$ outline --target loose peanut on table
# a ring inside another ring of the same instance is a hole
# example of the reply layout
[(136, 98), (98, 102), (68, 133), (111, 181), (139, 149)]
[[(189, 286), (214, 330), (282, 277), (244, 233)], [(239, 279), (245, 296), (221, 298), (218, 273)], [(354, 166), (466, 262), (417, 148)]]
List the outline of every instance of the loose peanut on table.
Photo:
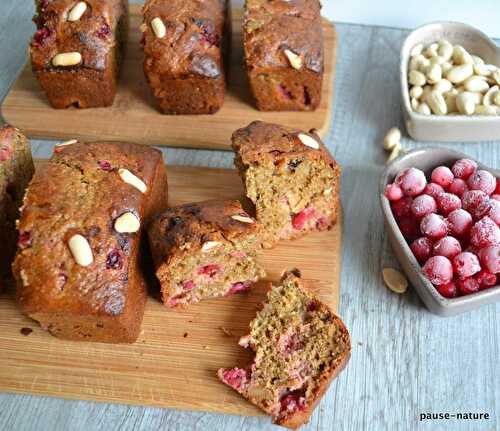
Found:
[(463, 46), (453, 45), (447, 40), (440, 40), (427, 46), (419, 44), (411, 48), (408, 70), (409, 93), (411, 109), (415, 112), (424, 115), (446, 115), (450, 114), (475, 115), (500, 115), (500, 68), (495, 65), (489, 64), (482, 58), (467, 51)]

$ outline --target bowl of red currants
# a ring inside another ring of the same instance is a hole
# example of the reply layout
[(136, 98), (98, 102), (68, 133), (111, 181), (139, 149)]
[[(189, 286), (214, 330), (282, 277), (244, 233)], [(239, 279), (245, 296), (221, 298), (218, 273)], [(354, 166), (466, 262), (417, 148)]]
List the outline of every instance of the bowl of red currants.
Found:
[(392, 247), (405, 272), (422, 300), (430, 311), (441, 316), (452, 316), (500, 300), (500, 171), (485, 166), (471, 159), (465, 154), (445, 148), (427, 148), (413, 151), (397, 159), (387, 167), (382, 176), (380, 184), (381, 204)]

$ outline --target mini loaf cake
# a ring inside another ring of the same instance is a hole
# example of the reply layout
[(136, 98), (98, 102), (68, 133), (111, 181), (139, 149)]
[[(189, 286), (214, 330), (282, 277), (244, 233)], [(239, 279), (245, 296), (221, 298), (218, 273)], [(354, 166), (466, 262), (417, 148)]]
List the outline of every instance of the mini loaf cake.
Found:
[(321, 6), (319, 0), (246, 0), (243, 34), (246, 67), (251, 87), (259, 110), (268, 111), (301, 110), (315, 110), (320, 103), (324, 68), (323, 51), (323, 37), (320, 10)]
[(144, 51), (144, 71), (153, 93), (157, 100), (161, 111), (166, 114), (210, 114), (216, 112), (223, 105), (225, 86), (223, 62), (223, 53), (225, 46), (225, 38), (229, 36), (228, 2), (224, 0), (147, 0), (143, 8), (144, 22), (142, 27)]
[(307, 422), (315, 407), (333, 379), (343, 370), (349, 360), (351, 348), (349, 334), (343, 322), (323, 303), (304, 287), (297, 270), (292, 270), (283, 275), (280, 285), (271, 287), (262, 309), (250, 324), (250, 334), (240, 339), (240, 345), (251, 349), (256, 353), (253, 362), (248, 368), (219, 369), (218, 376), (223, 382), (233, 388), (251, 402), (273, 417), (274, 423), (295, 429)]
[(138, 336), (146, 302), (147, 291), (140, 261), (145, 229), (153, 213), (165, 208), (167, 200), (167, 186), (166, 171), (160, 151), (144, 146), (125, 143), (98, 142), (94, 143), (70, 143), (57, 147), (51, 160), (39, 167), (28, 189), (18, 226), (20, 237), (16, 259), (13, 266), (18, 288), (18, 300), (23, 311), (55, 336), (66, 339), (118, 343), (135, 341)]
[(15, 254), (18, 235), (14, 225), (19, 215), (18, 210), (22, 204), (25, 190), (34, 172), (34, 167), (31, 154), (30, 142), (19, 130), (5, 124), (0, 129), (0, 245), (0, 290), (11, 280), (11, 265)]
[(235, 164), (243, 180), (248, 198), (255, 204), (257, 218), (263, 229), (263, 246), (269, 247), (279, 240), (297, 237), (308, 231), (329, 229), (335, 224), (339, 207), (340, 168), (314, 131), (307, 133), (273, 124), (257, 121), (244, 128), (237, 130), (232, 136), (232, 146), (235, 152)]
[(55, 108), (66, 108), (73, 106), (80, 108), (102, 107), (112, 105), (115, 97), (123, 47), (127, 35), (128, 19), (128, 0), (36, 0), (37, 13), (34, 18), (37, 30), (30, 44), (30, 52), (32, 68), (51, 105)]
[(161, 284), (163, 300), (166, 305), (173, 307), (180, 306), (206, 299), (236, 293), (250, 289), (251, 285), (265, 274), (256, 261), (256, 251), (260, 246), (258, 238), (258, 227), (254, 220), (246, 214), (238, 201), (227, 201), (207, 201), (170, 208), (155, 219), (148, 231), (151, 249), (156, 269), (156, 274)]

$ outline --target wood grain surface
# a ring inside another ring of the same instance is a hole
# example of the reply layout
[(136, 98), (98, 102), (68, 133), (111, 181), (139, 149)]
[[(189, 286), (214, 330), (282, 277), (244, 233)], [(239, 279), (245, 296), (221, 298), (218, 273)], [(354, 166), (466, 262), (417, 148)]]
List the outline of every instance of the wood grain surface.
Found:
[[(339, 43), (332, 126), (324, 141), (342, 167), (343, 228), (340, 313), (351, 333), (354, 348), (349, 366), (333, 383), (303, 431), (491, 431), (500, 430), (500, 302), (463, 315), (449, 318), (440, 318), (429, 313), (411, 287), (403, 296), (388, 291), (382, 282), (381, 271), (384, 266), (399, 267), (388, 243), (378, 200), (378, 181), (387, 157), (380, 143), (389, 127), (398, 126), (403, 132), (402, 144), (407, 149), (421, 148), (425, 145), (407, 138), (402, 117), (399, 84), (399, 50), (409, 30), (350, 24), (336, 23), (339, 36)], [(156, 430), (189, 431), (284, 431), (264, 417), (252, 417), (83, 401), (71, 401), (58, 398), (0, 393), (0, 430), (13, 431), (95, 431), (147, 431)], [(3, 0), (0, 21), (0, 96), (4, 97), (26, 60), (24, 47), (34, 30), (32, 22), (33, 3), (29, 1)], [(219, 168), (232, 168), (232, 156), (229, 152), (169, 148), (162, 150), (169, 164), (207, 166)], [(500, 141), (465, 144), (424, 144), (455, 148), (491, 166), (500, 167)], [(488, 412), (491, 419), (484, 421), (418, 421), (421, 412)], [(34, 141), (33, 150), (37, 158), (50, 157), (54, 141)], [(499, 13), (497, 4), (490, 6), (491, 13)]]
[(25, 67), (3, 102), (2, 113), (6, 121), (22, 129), (31, 137), (41, 138), (94, 140), (98, 139), (117, 140), (127, 140), (145, 144), (166, 146), (220, 149), (230, 149), (230, 136), (235, 129), (244, 126), (257, 118), (305, 129), (317, 128), (320, 136), (325, 136), (330, 124), (336, 56), (337, 36), (335, 28), (328, 20), (323, 20), (325, 40), (325, 76), (320, 107), (314, 112), (260, 112), (255, 109), (243, 66), (241, 34), (241, 9), (233, 10), (233, 40), (226, 98), (223, 108), (216, 115), (180, 116), (162, 115), (157, 111), (154, 98), (144, 76), (142, 63), (143, 57), (140, 41), (142, 34), (139, 29), (142, 19), (139, 5), (131, 5), (131, 21), (128, 45), (117, 95), (113, 107), (81, 110), (76, 109), (56, 110), (51, 108), (32, 72), (30, 64)]
[[(180, 312), (168, 309), (155, 298), (149, 298), (139, 340), (133, 345), (116, 345), (67, 341), (56, 339), (40, 329), (35, 322), (22, 316), (11, 294), (0, 295), (0, 372), (0, 390), (82, 399), (247, 415), (254, 415), (260, 412), (216, 378), (217, 368), (246, 365), (252, 355), (237, 344), (239, 337), (247, 333), (248, 324), (265, 296), (268, 284), (264, 281), (248, 293), (197, 303)], [(284, 242), (274, 249), (262, 251), (258, 259), (266, 270), (268, 280), (277, 281), (285, 268), (300, 268), (304, 279), (319, 296), (336, 310), (338, 305), (340, 260), (341, 230), (339, 222), (331, 232), (313, 234), (299, 240)], [(169, 167), (170, 205), (220, 198), (240, 198), (242, 193), (241, 182), (235, 170), (181, 167)], [(26, 336), (21, 333), (29, 328), (34, 331)], [(152, 288), (152, 296), (157, 296), (157, 291)]]

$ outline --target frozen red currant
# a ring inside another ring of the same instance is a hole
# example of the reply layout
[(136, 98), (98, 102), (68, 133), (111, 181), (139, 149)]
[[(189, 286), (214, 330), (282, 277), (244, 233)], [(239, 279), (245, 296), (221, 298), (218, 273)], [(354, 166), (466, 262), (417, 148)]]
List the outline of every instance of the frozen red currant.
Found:
[(404, 217), (400, 219), (398, 224), (403, 235), (408, 241), (412, 241), (419, 236), (419, 228), (417, 220), (411, 217)]
[(433, 213), (429, 214), (423, 218), (420, 224), (420, 229), (423, 234), (427, 237), (432, 240), (436, 240), (446, 236), (447, 232), (447, 224), (445, 220), (442, 216)]
[(496, 274), (500, 274), (500, 247), (499, 243), (494, 245), (490, 245), (479, 250), (478, 255), (481, 263), (484, 269), (485, 269), (491, 273)]
[(424, 189), (427, 183), (427, 181), (424, 172), (418, 169), (414, 168), (408, 168), (399, 173), (396, 178), (394, 182), (401, 188), (406, 196), (416, 196), (420, 194)]
[(404, 217), (409, 217), (411, 214), (411, 205), (413, 201), (413, 198), (409, 197), (405, 197), (391, 204), (391, 205), (393, 213), (396, 219), (400, 219)]
[(403, 196), (403, 192), (399, 186), (398, 186), (393, 183), (386, 185), (385, 194), (385, 196), (391, 201), (396, 201), (402, 198)]
[(443, 193), (438, 196), (437, 201), (438, 207), (441, 213), (445, 216), (453, 211), (462, 208), (462, 203), (459, 197), (453, 194), (449, 193)]
[(496, 180), (494, 176), (489, 172), (485, 170), (478, 170), (468, 178), (467, 184), (470, 190), (480, 190), (488, 195), (492, 194), (495, 190), (496, 186)]
[(432, 182), (437, 184), (445, 188), (449, 186), (452, 182), (454, 178), (452, 171), (448, 167), (444, 166), (439, 166), (432, 171), (431, 178)]
[(485, 270), (481, 270), (480, 272), (475, 275), (475, 278), (479, 284), (479, 286), (480, 290), (486, 289), (495, 286), (497, 283), (497, 276)]
[(442, 256), (433, 256), (427, 260), (422, 269), (424, 273), (431, 283), (437, 286), (445, 284), (451, 281), (453, 276), (453, 268), (450, 260)]
[(439, 194), (444, 193), (445, 190), (439, 185), (431, 182), (427, 184), (423, 191), (424, 194), (427, 194), (431, 196), (436, 199)]
[(448, 215), (447, 219), (447, 223), (451, 234), (459, 237), (463, 237), (469, 233), (471, 228), (473, 225), (473, 220), (471, 215), (466, 211), (462, 209), (458, 209), (453, 211)]
[(474, 213), (475, 219), (480, 219), (487, 216), (493, 220), (496, 224), (500, 226), (500, 202), (492, 199), (489, 199), (482, 202), (477, 208)]
[(466, 278), (457, 280), (457, 282), (456, 282), (459, 292), (463, 295), (468, 295), (476, 292), (479, 291), (480, 285), (479, 287), (479, 282), (473, 277), (468, 277)]
[(494, 193), (495, 194), (500, 194), (500, 178), (496, 178), (496, 187)]
[(490, 196), (490, 198), (499, 202), (500, 202), (500, 194), (494, 194)]
[(436, 212), (437, 206), (436, 202), (434, 198), (426, 194), (422, 194), (422, 195), (415, 197), (412, 203), (411, 207), (411, 211), (413, 215), (417, 218), (422, 218), (427, 215)]
[(455, 177), (461, 179), (466, 180), (474, 173), (477, 168), (477, 163), (472, 160), (468, 159), (460, 159), (455, 162), (452, 167), (451, 170)]
[(453, 262), (453, 268), (455, 273), (460, 279), (464, 279), (472, 276), (481, 270), (481, 268), (478, 257), (474, 254), (469, 252), (463, 252), (454, 257)]
[(410, 247), (414, 255), (418, 262), (422, 264), (426, 262), (431, 255), (432, 251), (432, 242), (428, 238), (424, 237), (420, 237), (411, 243)]
[(443, 297), (448, 298), (454, 298), (458, 296), (458, 291), (456, 285), (456, 283), (452, 280), (446, 284), (435, 286), (437, 290)]
[(433, 246), (433, 255), (437, 256), (438, 255), (446, 257), (451, 260), (457, 255), (462, 252), (461, 246), (458, 240), (451, 236), (446, 236), (437, 241)]
[(466, 211), (473, 212), (482, 202), (489, 197), (483, 191), (479, 190), (469, 190), (464, 193), (462, 197), (462, 206)]
[(484, 217), (474, 224), (471, 229), (470, 236), (471, 243), (475, 246), (480, 248), (496, 244), (500, 244), (500, 229), (492, 219), (488, 217)]
[(448, 190), (448, 192), (456, 195), (461, 198), (465, 192), (469, 190), (465, 181), (459, 178), (455, 178), (449, 186), (447, 190)]

